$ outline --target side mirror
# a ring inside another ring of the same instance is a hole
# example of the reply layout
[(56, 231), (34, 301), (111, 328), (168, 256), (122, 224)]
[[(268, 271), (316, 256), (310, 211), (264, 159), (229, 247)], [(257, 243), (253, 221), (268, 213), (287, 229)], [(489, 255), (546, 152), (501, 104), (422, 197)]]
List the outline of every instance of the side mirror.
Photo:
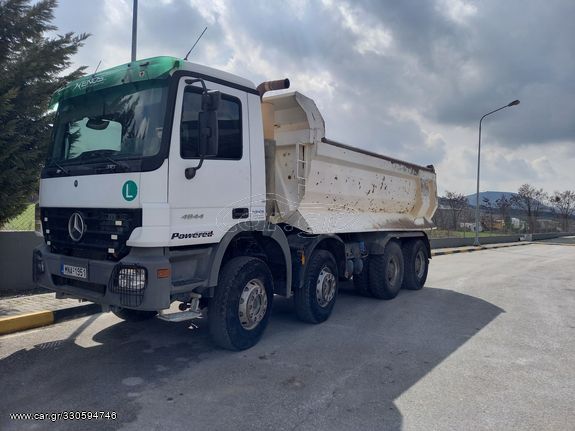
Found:
[(220, 91), (208, 90), (210, 91), (204, 91), (202, 95), (202, 111), (217, 111), (219, 108), (221, 97)]
[(199, 113), (199, 157), (215, 157), (218, 153), (218, 147), (219, 135), (218, 128), (217, 111), (212, 110), (208, 111), (203, 111)]

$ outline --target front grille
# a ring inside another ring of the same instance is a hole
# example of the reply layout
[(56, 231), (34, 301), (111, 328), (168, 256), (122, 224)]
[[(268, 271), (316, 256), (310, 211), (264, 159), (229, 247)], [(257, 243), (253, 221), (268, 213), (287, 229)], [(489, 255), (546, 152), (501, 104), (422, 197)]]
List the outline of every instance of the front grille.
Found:
[[(133, 230), (142, 225), (142, 209), (104, 209), (82, 208), (77, 209), (71, 208), (41, 208), (42, 225), (45, 241), (53, 253), (76, 257), (100, 260), (119, 260), (128, 254), (130, 249), (126, 243)], [(70, 218), (75, 213), (80, 214), (85, 224), (84, 234), (79, 241), (73, 241), (68, 230)]]

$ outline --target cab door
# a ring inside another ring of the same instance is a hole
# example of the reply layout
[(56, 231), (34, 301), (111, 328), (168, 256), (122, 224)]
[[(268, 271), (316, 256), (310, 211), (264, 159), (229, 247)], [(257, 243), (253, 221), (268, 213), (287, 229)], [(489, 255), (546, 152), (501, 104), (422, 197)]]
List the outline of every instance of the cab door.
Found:
[(168, 195), (171, 222), (170, 245), (175, 246), (218, 242), (225, 233), (235, 225), (250, 219), (250, 191), (251, 177), (247, 94), (241, 90), (228, 87), (224, 85), (205, 81), (208, 90), (218, 90), (222, 95), (218, 111), (219, 148), (217, 156), (206, 157), (193, 178), (186, 178), (186, 169), (198, 166), (200, 162), (198, 151), (199, 138), (198, 115), (201, 109), (201, 100), (202, 88), (200, 83), (186, 84), (190, 77), (184, 77), (179, 80), (174, 113), (169, 159), (169, 174)]

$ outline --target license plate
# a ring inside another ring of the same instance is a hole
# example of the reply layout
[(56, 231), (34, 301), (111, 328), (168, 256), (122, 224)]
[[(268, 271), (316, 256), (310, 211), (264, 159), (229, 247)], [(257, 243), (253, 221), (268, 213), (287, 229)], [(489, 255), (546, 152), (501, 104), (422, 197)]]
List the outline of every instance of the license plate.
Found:
[(87, 279), (87, 267), (69, 265), (65, 264), (61, 264), (61, 274), (65, 276), (69, 276), (78, 278)]

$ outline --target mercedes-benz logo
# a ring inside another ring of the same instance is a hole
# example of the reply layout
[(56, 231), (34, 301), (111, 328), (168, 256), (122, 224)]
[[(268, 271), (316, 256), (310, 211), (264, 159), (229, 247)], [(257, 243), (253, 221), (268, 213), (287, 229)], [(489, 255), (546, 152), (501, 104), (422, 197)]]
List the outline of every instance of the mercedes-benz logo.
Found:
[(71, 216), (68, 223), (68, 230), (70, 238), (74, 241), (77, 242), (81, 240), (85, 232), (85, 227), (86, 229), (85, 223), (80, 213), (74, 212)]

